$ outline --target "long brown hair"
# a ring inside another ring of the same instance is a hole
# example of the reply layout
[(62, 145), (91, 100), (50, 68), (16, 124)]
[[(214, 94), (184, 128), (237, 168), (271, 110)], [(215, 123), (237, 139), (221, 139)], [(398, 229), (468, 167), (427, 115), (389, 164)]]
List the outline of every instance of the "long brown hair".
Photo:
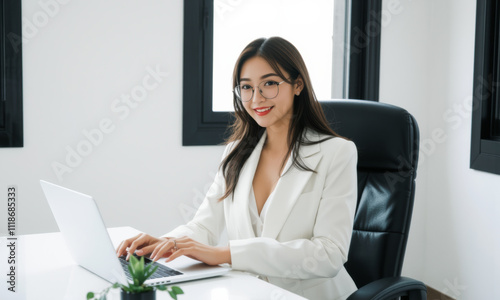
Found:
[[(321, 106), (314, 93), (306, 66), (298, 50), (288, 41), (279, 37), (261, 38), (253, 41), (245, 47), (236, 62), (233, 74), (233, 88), (238, 85), (242, 67), (248, 59), (258, 56), (266, 60), (275, 72), (286, 82), (293, 85), (299, 76), (303, 79), (303, 88), (299, 96), (295, 96), (293, 104), (293, 114), (288, 133), (288, 152), (281, 166), (286, 165), (286, 158), (293, 152), (293, 166), (305, 171), (314, 171), (303, 163), (299, 155), (299, 148), (303, 145), (317, 144), (327, 139), (338, 136), (329, 126)], [(265, 129), (259, 126), (255, 121), (246, 111), (240, 100), (234, 95), (233, 99), (235, 122), (230, 126), (231, 134), (226, 143), (236, 142), (230, 152), (221, 163), (220, 167), (223, 173), (226, 185), (225, 194), (218, 200), (223, 200), (235, 191), (241, 169), (259, 141)], [(310, 129), (321, 134), (327, 135), (330, 137), (317, 141), (310, 141), (305, 139), (304, 134), (305, 129)], [(289, 74), (288, 78), (283, 74), (282, 70)]]

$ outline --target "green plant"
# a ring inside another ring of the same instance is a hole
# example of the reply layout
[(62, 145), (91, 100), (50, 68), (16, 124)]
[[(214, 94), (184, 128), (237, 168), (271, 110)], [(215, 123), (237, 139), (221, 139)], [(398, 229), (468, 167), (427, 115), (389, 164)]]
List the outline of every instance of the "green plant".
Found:
[(126, 285), (115, 283), (111, 286), (105, 289), (99, 293), (89, 292), (87, 294), (87, 299), (106, 300), (106, 296), (110, 290), (110, 289), (121, 288), (123, 291), (131, 293), (143, 293), (151, 291), (155, 289), (163, 291), (166, 291), (170, 294), (171, 298), (177, 300), (177, 295), (184, 293), (182, 289), (176, 286), (172, 286), (170, 289), (164, 285), (158, 285), (153, 287), (144, 285), (144, 282), (157, 270), (158, 266), (153, 267), (152, 264), (145, 265), (144, 258), (143, 256), (139, 261), (133, 254), (130, 258), (130, 262), (128, 266), (133, 282)]

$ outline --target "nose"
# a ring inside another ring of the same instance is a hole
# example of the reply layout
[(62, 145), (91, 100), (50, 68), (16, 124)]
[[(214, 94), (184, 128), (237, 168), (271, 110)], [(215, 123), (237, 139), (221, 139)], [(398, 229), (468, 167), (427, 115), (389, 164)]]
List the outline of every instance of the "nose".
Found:
[(253, 89), (252, 102), (261, 102), (265, 100), (265, 99), (262, 95), (260, 91), (259, 86), (254, 86)]

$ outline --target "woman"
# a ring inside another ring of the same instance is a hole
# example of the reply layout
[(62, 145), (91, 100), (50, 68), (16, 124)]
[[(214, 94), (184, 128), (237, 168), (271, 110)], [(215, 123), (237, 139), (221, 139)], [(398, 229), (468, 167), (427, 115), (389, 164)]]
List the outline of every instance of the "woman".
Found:
[[(254, 40), (242, 52), (236, 63), (233, 75), (234, 103), (236, 120), (217, 175), (194, 219), (186, 225), (177, 228), (160, 238), (142, 234), (122, 242), (117, 251), (118, 255), (134, 253), (150, 256), (154, 261), (166, 256), (168, 262), (183, 254), (211, 265), (230, 263), (234, 269), (255, 273), (269, 282), (311, 299), (343, 299), (356, 290), (356, 286), (343, 266), (347, 259), (357, 198), (357, 178), (356, 173), (357, 153), (354, 144), (337, 135), (329, 127), (320, 105), (315, 97), (306, 67), (297, 49), (287, 41), (278, 37)], [(219, 235), (226, 226), (229, 239), (229, 246), (217, 247)]]

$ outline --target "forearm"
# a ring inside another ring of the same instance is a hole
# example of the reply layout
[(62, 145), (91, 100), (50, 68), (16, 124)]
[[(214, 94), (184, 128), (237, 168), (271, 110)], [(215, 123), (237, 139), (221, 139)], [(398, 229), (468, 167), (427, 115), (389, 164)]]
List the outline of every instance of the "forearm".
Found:
[(342, 268), (346, 260), (346, 256), (342, 252), (332, 241), (324, 238), (316, 238), (312, 240), (304, 239), (297, 240), (281, 243), (273, 239), (267, 238), (253, 238), (242, 240), (234, 240), (230, 242), (230, 250), (233, 269), (247, 271), (266, 276), (305, 279), (324, 277), (334, 277)]

